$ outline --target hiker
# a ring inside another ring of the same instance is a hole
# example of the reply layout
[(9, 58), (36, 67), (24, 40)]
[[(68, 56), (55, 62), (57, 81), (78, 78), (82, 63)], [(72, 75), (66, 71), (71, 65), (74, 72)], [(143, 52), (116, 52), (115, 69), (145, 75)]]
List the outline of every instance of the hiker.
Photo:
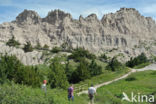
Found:
[(68, 89), (68, 98), (69, 102), (71, 99), (73, 102), (74, 98), (74, 88), (73, 83)]
[(96, 94), (96, 90), (93, 86), (92, 84), (91, 86), (88, 90), (88, 94), (90, 102), (90, 104), (94, 104), (94, 95)]
[(47, 89), (46, 88), (47, 80), (43, 80), (42, 89), (45, 93), (46, 96)]

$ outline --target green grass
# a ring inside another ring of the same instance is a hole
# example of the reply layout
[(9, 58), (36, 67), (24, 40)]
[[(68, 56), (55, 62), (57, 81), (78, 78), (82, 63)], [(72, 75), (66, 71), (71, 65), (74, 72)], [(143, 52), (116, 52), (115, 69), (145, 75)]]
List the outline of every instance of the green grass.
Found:
[[(47, 95), (48, 96), (45, 96), (43, 91), (39, 88), (32, 88), (27, 86), (14, 84), (3, 84), (5, 85), (0, 85), (0, 104), (88, 104), (88, 100), (89, 100), (87, 95), (85, 95), (77, 96), (75, 93), (75, 98), (74, 102), (70, 103), (68, 102), (67, 97), (67, 92), (66, 90), (58, 89), (50, 89), (48, 86)], [(95, 98), (95, 104), (139, 104), (137, 103), (130, 103), (126, 101), (121, 101), (122, 97), (122, 92), (124, 92), (130, 96), (130, 93), (133, 92), (136, 94), (138, 93), (143, 94), (147, 94), (147, 95), (151, 94), (155, 94), (155, 98), (156, 96), (156, 71), (143, 71), (145, 72), (140, 72), (134, 73), (128, 77), (129, 78), (135, 78), (135, 80), (126, 80), (127, 78), (116, 82), (113, 83), (109, 85), (105, 86), (102, 87), (97, 90), (97, 95)], [(142, 104), (149, 104), (147, 103), (139, 103)], [(110, 78), (111, 74), (110, 76), (107, 76)]]
[(102, 67), (102, 70), (105, 70), (105, 68), (107, 65), (107, 63), (105, 63), (97, 59), (96, 58), (95, 62)]
[(140, 64), (134, 67), (134, 69), (138, 69), (143, 68), (151, 64), (152, 63), (147, 62), (147, 63)]
[[(47, 96), (45, 96), (43, 90), (42, 92), (41, 88), (33, 88), (28, 86), (20, 85), (12, 83), (13, 84), (8, 84), (0, 85), (0, 104), (34, 104), (69, 104), (69, 103), (67, 99), (67, 92), (66, 90), (58, 89), (50, 89), (49, 85), (48, 87)], [(115, 78), (120, 76), (125, 73), (126, 69), (125, 71), (115, 72), (108, 72), (108, 71), (105, 73), (96, 77), (91, 78), (93, 79), (85, 80), (84, 82), (80, 82), (80, 83), (75, 85), (75, 87), (86, 83), (93, 82), (94, 84), (101, 83), (103, 81), (107, 81)], [(75, 99), (74, 104), (87, 104), (88, 101), (83, 99), (87, 96), (85, 95), (81, 95), (83, 96), (75, 96)], [(39, 68), (39, 70), (42, 70), (42, 68), (45, 68), (44, 65), (40, 65)], [(86, 89), (88, 89), (88, 86), (86, 86)], [(48, 70), (48, 69), (49, 68), (45, 69)]]
[[(102, 87), (97, 90), (97, 95), (95, 99), (96, 104), (139, 104), (137, 103), (132, 103), (125, 101), (121, 101), (123, 95), (121, 94), (124, 92), (130, 96), (131, 92), (132, 92), (137, 95), (139, 93), (143, 95), (147, 95), (154, 94), (156, 100), (156, 71), (145, 71), (143, 72), (138, 72), (133, 74), (128, 77), (132, 77), (137, 79), (136, 80), (128, 81), (125, 80), (125, 79), (118, 81), (106, 86)], [(88, 99), (87, 95), (83, 95), (83, 99), (79, 102), (79, 104), (83, 104), (80, 102), (84, 100), (87, 101), (88, 101)], [(138, 103), (141, 104), (150, 104), (148, 103)], [(74, 104), (78, 104), (77, 102)]]
[(129, 70), (127, 69), (123, 70), (122, 70), (114, 72), (105, 70), (103, 73), (103, 74), (93, 77), (90, 79), (88, 79), (84, 81), (82, 81), (77, 84), (75, 84), (75, 87), (79, 88), (81, 86), (86, 84), (86, 86), (82, 88), (84, 89), (82, 90), (87, 90), (88, 88), (91, 84), (95, 85), (109, 81), (119, 77), (129, 72)]

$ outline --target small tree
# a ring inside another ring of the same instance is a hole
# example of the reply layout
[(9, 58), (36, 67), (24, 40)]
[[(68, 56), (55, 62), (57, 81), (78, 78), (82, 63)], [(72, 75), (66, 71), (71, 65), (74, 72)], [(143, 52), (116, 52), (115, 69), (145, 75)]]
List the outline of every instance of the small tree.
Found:
[(61, 51), (61, 48), (57, 47), (54, 47), (51, 51), (51, 52), (56, 53), (57, 53)]
[(70, 80), (72, 80), (72, 76), (73, 70), (69, 63), (69, 60), (68, 60), (65, 67), (65, 72), (69, 82), (73, 82)]
[(103, 54), (99, 57), (101, 61), (107, 62), (108, 58), (105, 54)]
[(97, 65), (97, 64), (94, 59), (93, 59), (89, 66), (89, 69), (92, 76), (98, 75), (102, 73), (102, 67)]
[(51, 88), (56, 88), (57, 87), (65, 89), (67, 88), (68, 84), (67, 78), (64, 70), (62, 65), (59, 63), (58, 58), (54, 58), (54, 59), (51, 65), (50, 64), (51, 72), (49, 74), (49, 76), (48, 76)]
[(43, 47), (44, 50), (48, 50), (49, 48), (49, 47), (46, 43)]
[(134, 66), (148, 62), (149, 62), (145, 54), (143, 53), (140, 54), (140, 55), (134, 58), (131, 58), (128, 62), (127, 60), (126, 65), (130, 67), (134, 67)]
[(70, 59), (74, 59), (74, 61), (80, 61), (81, 57), (82, 58), (95, 59), (97, 57), (95, 55), (91, 53), (87, 50), (86, 50), (83, 48), (78, 48), (74, 49), (71, 55), (67, 57)]
[(15, 83), (16, 82), (17, 83), (19, 83), (22, 84), (20, 83), (34, 87), (40, 87), (40, 83), (42, 79), (43, 80), (41, 75), (40, 75), (37, 67), (24, 66), (23, 68), (22, 66), (22, 69), (18, 71), (17, 70), (16, 77)]
[(17, 56), (8, 56), (6, 53), (3, 57), (2, 54), (0, 58), (1, 58), (0, 65), (0, 79), (3, 79), (5, 81), (7, 79), (11, 80), (15, 79), (15, 74), (17, 71), (17, 70), (21, 68), (22, 64), (16, 57)]
[(42, 48), (39, 42), (36, 43), (38, 44), (34, 47), (39, 50), (42, 49)]
[(29, 40), (24, 46), (23, 50), (26, 52), (32, 52), (33, 50), (33, 48)]
[(68, 47), (68, 43), (66, 42), (64, 42), (61, 46), (62, 50), (65, 51)]
[(13, 81), (16, 83), (29, 85), (30, 86), (34, 87), (38, 87), (40, 86), (40, 82), (42, 77), (40, 75), (38, 71), (38, 68), (36, 67), (31, 67), (25, 66), (18, 60), (16, 56), (8, 56), (6, 53), (5, 55), (0, 57), (1, 61), (0, 62), (0, 83), (4, 83), (6, 80)]
[(17, 41), (16, 41), (14, 36), (12, 36), (12, 38), (8, 40), (8, 43), (7, 41), (6, 45), (15, 47), (20, 45), (21, 44)]
[(121, 64), (116, 58), (117, 57), (113, 57), (111, 61), (110, 61), (106, 67), (107, 70), (115, 71), (119, 70), (124, 69), (124, 65)]
[(80, 63), (76, 70), (73, 72), (72, 77), (72, 82), (74, 83), (78, 83), (76, 82), (82, 81), (86, 79), (89, 79), (91, 77), (89, 69), (88, 62), (84, 60), (86, 59), (82, 58), (80, 61)]

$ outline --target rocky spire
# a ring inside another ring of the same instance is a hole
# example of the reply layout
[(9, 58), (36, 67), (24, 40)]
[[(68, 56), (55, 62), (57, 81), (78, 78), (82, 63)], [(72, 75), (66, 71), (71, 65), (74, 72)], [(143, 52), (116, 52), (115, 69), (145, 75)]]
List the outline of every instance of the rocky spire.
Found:
[(89, 19), (87, 20), (91, 19), (98, 20), (97, 15), (95, 14), (91, 14), (89, 15), (84, 19)]
[(26, 9), (16, 17), (16, 22), (19, 23), (26, 23), (33, 24), (31, 23), (35, 24), (40, 22), (41, 18), (40, 17), (37, 13), (37, 12), (30, 10), (26, 10)]
[(141, 15), (136, 9), (132, 8), (121, 8), (121, 9), (114, 13), (111, 13), (104, 15), (101, 21), (104, 27), (108, 29), (109, 28), (110, 30), (108, 31), (112, 30), (116, 32), (118, 32), (124, 34), (146, 34), (144, 33), (149, 34), (150, 32), (150, 30), (156, 31), (154, 29), (156, 25), (155, 24), (152, 20), (153, 19), (148, 19)]
[(52, 24), (56, 24), (61, 22), (66, 18), (72, 19), (72, 16), (68, 13), (66, 13), (58, 9), (53, 11), (52, 12), (51, 10), (45, 18), (43, 18), (44, 23), (45, 22), (47, 22)]

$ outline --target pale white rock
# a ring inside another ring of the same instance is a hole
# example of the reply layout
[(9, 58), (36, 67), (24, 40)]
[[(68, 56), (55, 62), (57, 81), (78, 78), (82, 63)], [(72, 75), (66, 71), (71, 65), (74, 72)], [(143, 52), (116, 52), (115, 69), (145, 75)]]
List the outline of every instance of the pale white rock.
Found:
[[(0, 24), (0, 42), (6, 43), (12, 36), (15, 36), (15, 39), (19, 41), (23, 45), (29, 40), (34, 47), (39, 42), (43, 47), (46, 43), (50, 48), (57, 46), (61, 46), (65, 42), (67, 42), (70, 48), (83, 47), (96, 54), (96, 55), (100, 55), (102, 53), (107, 53), (110, 57), (122, 53), (127, 61), (130, 57), (134, 57), (143, 52), (149, 55), (156, 55), (155, 45), (156, 39), (156, 26), (155, 21), (151, 18), (142, 16), (138, 11), (133, 8), (122, 8), (114, 13), (105, 14), (100, 21), (94, 13), (90, 15), (85, 18), (80, 15), (79, 20), (73, 19), (71, 15), (60, 10), (50, 11), (46, 17), (42, 19), (35, 11), (29, 10), (25, 10), (17, 16), (16, 20), (11, 22), (7, 23)], [(41, 56), (40, 52), (35, 52), (29, 53), (31, 57), (38, 57), (33, 60), (33, 58), (28, 59), (27, 53), (25, 53), (21, 50), (17, 48), (17, 51), (12, 52), (21, 58), (24, 53), (23, 61), (26, 65), (31, 62), (34, 64), (42, 63), (39, 57)], [(140, 48), (136, 48), (137, 45), (138, 47), (141, 43), (145, 43), (151, 48), (148, 50), (143, 46)], [(8, 46), (3, 46), (3, 52), (7, 49), (7, 52), (11, 52), (15, 49), (6, 47)], [(111, 49), (115, 48), (119, 49), (112, 52), (108, 52), (106, 51)]]

